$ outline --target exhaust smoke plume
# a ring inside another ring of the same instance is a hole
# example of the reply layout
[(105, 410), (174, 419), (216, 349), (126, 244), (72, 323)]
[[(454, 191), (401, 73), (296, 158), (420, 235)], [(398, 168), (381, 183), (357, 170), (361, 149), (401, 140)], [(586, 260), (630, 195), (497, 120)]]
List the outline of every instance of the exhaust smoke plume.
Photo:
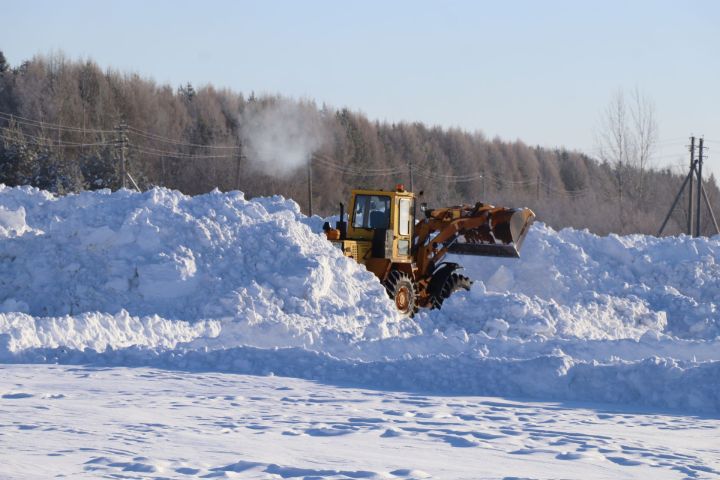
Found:
[(275, 176), (287, 176), (308, 162), (312, 154), (322, 146), (326, 139), (326, 135), (319, 113), (314, 105), (283, 99), (276, 99), (271, 103), (251, 102), (241, 116), (241, 135), (244, 151), (251, 165), (264, 173)]

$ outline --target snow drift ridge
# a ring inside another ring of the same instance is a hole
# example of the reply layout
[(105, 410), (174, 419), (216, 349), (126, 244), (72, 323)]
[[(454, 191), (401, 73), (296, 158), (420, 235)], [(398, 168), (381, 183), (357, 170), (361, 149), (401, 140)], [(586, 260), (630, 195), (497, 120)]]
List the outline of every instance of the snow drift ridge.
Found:
[(720, 236), (711, 239), (598, 236), (570, 229), (557, 232), (541, 224), (534, 226), (525, 242), (520, 261), (463, 256), (461, 262), (476, 281), (471, 292), (451, 297), (440, 311), (423, 312), (413, 320), (398, 318), (377, 279), (317, 235), (320, 219), (303, 217), (296, 203), (279, 197), (246, 200), (239, 191), (189, 197), (160, 187), (143, 193), (101, 191), (58, 197), (34, 188), (0, 188), (0, 361), (123, 364), (287, 375), (366, 386), (470, 394), (533, 396), (551, 399), (596, 400), (720, 412), (717, 376), (720, 371), (719, 344)]

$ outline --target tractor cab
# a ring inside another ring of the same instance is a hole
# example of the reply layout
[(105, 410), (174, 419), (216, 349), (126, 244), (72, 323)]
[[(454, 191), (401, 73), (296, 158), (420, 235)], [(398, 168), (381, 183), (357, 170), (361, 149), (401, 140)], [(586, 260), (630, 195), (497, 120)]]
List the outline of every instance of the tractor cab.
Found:
[(391, 191), (379, 190), (353, 190), (351, 195), (347, 222), (344, 221), (343, 207), (341, 203), (341, 218), (335, 229), (331, 229), (327, 223), (324, 228), (328, 239), (337, 244), (343, 251), (345, 255), (353, 258), (383, 279), (392, 264), (412, 264), (412, 243), (414, 231), (414, 207), (415, 195), (411, 192), (406, 191), (402, 185), (397, 185), (396, 189)]

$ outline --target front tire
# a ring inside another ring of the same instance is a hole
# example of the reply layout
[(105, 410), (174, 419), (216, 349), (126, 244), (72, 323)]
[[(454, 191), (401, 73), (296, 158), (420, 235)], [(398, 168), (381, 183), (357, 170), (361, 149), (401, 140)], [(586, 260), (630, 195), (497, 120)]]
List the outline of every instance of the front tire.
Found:
[(473, 282), (467, 277), (453, 272), (445, 281), (438, 295), (433, 295), (430, 300), (433, 309), (440, 309), (444, 301), (454, 293), (461, 290), (469, 291)]
[(417, 286), (408, 274), (397, 270), (392, 270), (384, 284), (389, 297), (393, 300), (398, 311), (403, 315), (409, 317), (413, 317), (418, 310), (418, 295)]

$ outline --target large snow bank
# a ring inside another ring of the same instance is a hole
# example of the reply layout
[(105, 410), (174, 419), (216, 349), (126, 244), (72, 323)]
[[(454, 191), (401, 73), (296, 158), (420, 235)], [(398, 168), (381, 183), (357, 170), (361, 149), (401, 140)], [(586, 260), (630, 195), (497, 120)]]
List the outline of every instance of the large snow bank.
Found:
[[(375, 339), (399, 334), (402, 326), (386, 297), (385, 291), (370, 273), (347, 258), (304, 225), (297, 203), (276, 197), (247, 201), (240, 192), (225, 194), (217, 192), (192, 198), (160, 187), (141, 194), (104, 191), (57, 197), (33, 188), (0, 188), (0, 225), (8, 225), (0, 230), (0, 311), (18, 311), (43, 319), (39, 325), (56, 322), (55, 317), (72, 316), (75, 326), (70, 337), (82, 329), (112, 328), (122, 310), (134, 316), (157, 316), (167, 319), (194, 322), (204, 319), (219, 319), (224, 325), (216, 341), (267, 346), (310, 345), (329, 339)], [(90, 312), (108, 313), (100, 324), (81, 314)], [(54, 344), (75, 341), (56, 330), (52, 337)]]
[(720, 237), (711, 239), (598, 236), (570, 229), (557, 232), (539, 223), (531, 230), (518, 261), (465, 256), (459, 259), (475, 282), (471, 291), (453, 296), (440, 311), (425, 311), (412, 320), (398, 318), (378, 281), (317, 234), (320, 219), (303, 217), (296, 203), (277, 197), (247, 200), (238, 192), (190, 197), (161, 188), (142, 193), (104, 191), (57, 197), (33, 188), (0, 188), (0, 361), (140, 365), (295, 376), (336, 383), (435, 392), (529, 396), (559, 400), (594, 400), (720, 412), (720, 339), (719, 335)]
[(576, 336), (586, 338), (639, 338), (648, 328), (681, 338), (716, 338), (720, 332), (720, 235), (713, 238), (670, 237), (660, 238), (642, 235), (600, 237), (585, 231), (566, 229), (557, 232), (542, 224), (535, 224), (524, 243), (521, 260), (498, 259), (466, 256), (455, 260), (464, 265), (470, 277), (481, 280), (471, 295), (450, 298), (437, 320), (463, 323), (470, 328), (516, 336)]

